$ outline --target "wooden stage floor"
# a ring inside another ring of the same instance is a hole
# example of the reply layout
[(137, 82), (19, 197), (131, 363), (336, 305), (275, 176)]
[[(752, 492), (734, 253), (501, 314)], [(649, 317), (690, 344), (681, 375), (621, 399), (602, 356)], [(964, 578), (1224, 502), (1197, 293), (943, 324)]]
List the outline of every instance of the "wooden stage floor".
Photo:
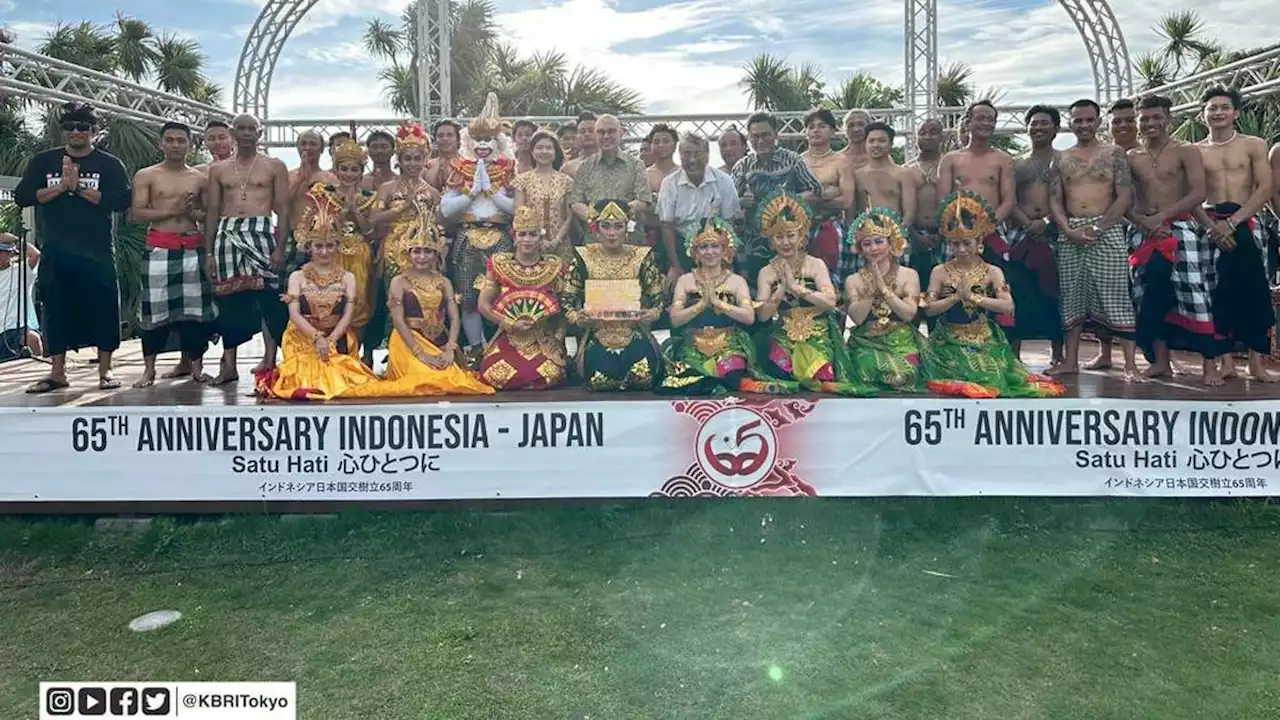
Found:
[[(143, 363), (139, 341), (127, 341), (115, 355), (114, 372), (124, 386), (116, 390), (102, 391), (97, 388), (97, 367), (93, 351), (72, 354), (68, 362), (69, 388), (42, 395), (25, 395), (24, 388), (47, 374), (48, 364), (30, 358), (0, 364), (0, 407), (44, 407), (206, 405), (215, 406), (263, 403), (252, 395), (253, 387), (251, 369), (261, 357), (261, 346), (255, 341), (241, 349), (240, 381), (236, 385), (216, 388), (194, 384), (185, 379), (157, 380), (155, 387), (137, 390), (129, 386), (141, 374)], [(1224, 387), (1206, 388), (1201, 384), (1199, 359), (1177, 358), (1183, 372), (1171, 379), (1161, 379), (1142, 384), (1126, 384), (1119, 370), (1087, 371), (1067, 380), (1067, 397), (1217, 401), (1280, 399), (1280, 384), (1262, 384), (1243, 379), (1229, 380)], [(575, 386), (551, 391), (501, 393), (480, 398), (472, 396), (390, 400), (386, 403), (475, 402), (547, 402), (655, 399), (652, 393), (591, 393)], [(1049, 343), (1032, 341), (1023, 348), (1023, 356), (1033, 370), (1042, 370), (1049, 364)], [(158, 362), (158, 375), (170, 370), (177, 359), (177, 353), (162, 355)], [(1087, 361), (1097, 354), (1097, 342), (1084, 341), (1080, 355)], [(216, 371), (220, 349), (212, 348), (206, 356), (206, 367)], [(1118, 367), (1122, 357), (1118, 346), (1112, 351)], [(1238, 361), (1243, 372), (1245, 362)]]

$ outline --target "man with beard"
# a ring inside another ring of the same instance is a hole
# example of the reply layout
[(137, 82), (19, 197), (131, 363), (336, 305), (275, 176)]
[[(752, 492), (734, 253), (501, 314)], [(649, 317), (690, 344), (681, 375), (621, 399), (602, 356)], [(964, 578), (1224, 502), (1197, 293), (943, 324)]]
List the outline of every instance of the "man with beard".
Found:
[(1125, 359), (1125, 381), (1142, 383), (1147, 379), (1137, 371), (1134, 335), (1136, 321), (1130, 293), (1125, 218), (1133, 198), (1132, 174), (1125, 151), (1114, 145), (1101, 144), (1095, 139), (1101, 110), (1095, 101), (1081, 98), (1071, 105), (1070, 127), (1078, 143), (1062, 153), (1059, 170), (1053, 177), (1054, 187), (1051, 191), (1052, 217), (1063, 238), (1058, 252), (1062, 317), (1066, 337), (1065, 362), (1047, 372), (1056, 376), (1078, 374), (1081, 334), (1087, 322), (1103, 327), (1120, 340)]
[[(144, 261), (139, 319), (144, 360), (144, 373), (133, 385), (137, 388), (151, 387), (155, 381), (157, 355), (165, 349), (171, 334), (178, 335), (183, 365), (187, 366), (193, 382), (204, 383), (212, 379), (203, 373), (202, 361), (216, 316), (211, 281), (205, 273), (200, 251), (202, 240), (200, 225), (204, 216), (201, 200), (206, 180), (205, 173), (185, 163), (191, 144), (191, 132), (186, 125), (171, 122), (163, 126), (161, 133), (162, 162), (139, 171), (134, 178), (131, 214), (135, 221), (149, 223), (146, 239), (148, 254)], [(168, 373), (165, 378), (178, 377), (176, 373)]]
[(37, 233), (43, 244), (37, 287), (43, 302), (42, 324), (52, 361), (49, 375), (27, 388), (27, 393), (44, 393), (67, 387), (66, 351), (96, 346), (99, 362), (99, 389), (115, 389), (121, 385), (112, 373), (112, 354), (120, 345), (119, 294), (114, 254), (113, 213), (128, 209), (131, 191), (129, 175), (118, 158), (94, 147), (94, 137), (99, 125), (95, 110), (87, 104), (69, 103), (61, 108), (60, 125), (66, 145), (38, 153), (30, 159), (13, 197), (20, 208), (35, 207)]
[(1020, 338), (1011, 338), (1014, 353), (1019, 354), (1022, 336), (1043, 337), (1051, 341), (1053, 366), (1063, 361), (1063, 340), (1059, 297), (1060, 293), (1054, 245), (1058, 239), (1057, 229), (1051, 217), (1050, 194), (1053, 174), (1057, 172), (1061, 157), (1052, 145), (1062, 124), (1059, 111), (1051, 106), (1037, 105), (1028, 110), (1024, 118), (1032, 147), (1027, 154), (1014, 160), (1016, 202), (1011, 214), (1007, 234), (1011, 247), (1010, 262), (1025, 268), (1034, 275), (1039, 292), (1023, 299), (1030, 304), (1017, 307), (1016, 325)]
[(372, 164), (372, 169), (364, 176), (360, 189), (375, 192), (385, 184), (396, 178), (396, 174), (391, 165), (395, 150), (395, 137), (386, 131), (376, 130), (369, 133), (366, 142), (367, 153)]
[(869, 158), (865, 144), (866, 138), (866, 128), (871, 122), (871, 116), (864, 110), (855, 109), (848, 112), (843, 119), (847, 142), (841, 153), (852, 165), (855, 171), (867, 163)]
[(596, 134), (597, 116), (588, 110), (578, 115), (576, 126), (577, 131), (576, 138), (576, 154), (573, 160), (564, 164), (560, 171), (574, 178), (582, 163), (597, 152), (597, 141)]
[(1222, 378), (1236, 377), (1233, 350), (1240, 345), (1248, 349), (1250, 378), (1262, 382), (1275, 382), (1276, 378), (1265, 369), (1263, 357), (1271, 348), (1268, 332), (1275, 323), (1262, 249), (1266, 246), (1263, 223), (1258, 214), (1272, 196), (1272, 173), (1267, 157), (1267, 144), (1260, 138), (1239, 133), (1235, 128), (1242, 99), (1236, 90), (1213, 86), (1202, 95), (1203, 119), (1209, 130), (1209, 137), (1197, 144), (1203, 158), (1207, 187), (1206, 205), (1196, 214), (1220, 250), (1216, 265), (1218, 279), (1212, 302), (1217, 334), (1227, 337), (1230, 344), (1222, 356)]
[(818, 109), (808, 113), (805, 118), (807, 149), (800, 155), (805, 165), (822, 186), (821, 192), (811, 204), (813, 228), (809, 240), (808, 253), (826, 262), (834, 284), (838, 287), (842, 285), (841, 266), (842, 258), (853, 251), (854, 243), (846, 237), (845, 215), (853, 210), (857, 187), (853, 167), (845, 155), (832, 151), (831, 142), (836, 132), (836, 121), (829, 109)]
[(921, 287), (928, 287), (933, 268), (945, 261), (945, 245), (938, 233), (938, 217), (935, 209), (939, 207), (941, 198), (938, 193), (938, 183), (944, 127), (939, 119), (927, 119), (917, 129), (918, 156), (906, 165), (911, 184), (914, 188), (916, 214), (914, 226), (908, 227), (910, 238), (906, 261), (919, 274)]
[(1148, 377), (1167, 377), (1173, 374), (1169, 353), (1171, 349), (1195, 352), (1203, 357), (1203, 383), (1212, 387), (1223, 384), (1215, 358), (1221, 353), (1215, 334), (1210, 295), (1215, 284), (1213, 245), (1192, 217), (1206, 197), (1205, 173), (1199, 150), (1168, 137), (1172, 103), (1167, 97), (1149, 96), (1141, 100), (1138, 122), (1143, 144), (1127, 152), (1134, 178), (1135, 201), (1129, 214), (1133, 298), (1137, 316), (1137, 342), (1151, 364), (1146, 373)]
[[(213, 281), (218, 308), (217, 328), (224, 348), (219, 373), (210, 384), (225, 385), (238, 380), (237, 349), (265, 327), (273, 352), (264, 359), (267, 370), (274, 365), (275, 351), (288, 320), (287, 308), (278, 298), (282, 290), (281, 273), (285, 267), (285, 240), (291, 236), (290, 195), (290, 173), (282, 161), (265, 156), (257, 149), (262, 127), (253, 115), (242, 114), (232, 122), (237, 152), (228, 160), (214, 164), (209, 172), (205, 227), (206, 272)], [(279, 224), (273, 228), (272, 214)]]
[(720, 169), (727, 173), (731, 173), (735, 164), (747, 155), (747, 140), (743, 132), (734, 125), (730, 125), (723, 132), (717, 142), (719, 151), (723, 164)]

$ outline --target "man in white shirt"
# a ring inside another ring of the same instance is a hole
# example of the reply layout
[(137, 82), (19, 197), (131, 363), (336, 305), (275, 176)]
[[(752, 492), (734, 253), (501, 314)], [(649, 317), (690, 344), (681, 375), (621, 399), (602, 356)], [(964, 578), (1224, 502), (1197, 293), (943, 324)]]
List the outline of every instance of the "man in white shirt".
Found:
[[(35, 356), (42, 355), (42, 346), (38, 332), (38, 322), (35, 315), (32, 294), (40, 253), (32, 244), (27, 247), (28, 268), (25, 279), (19, 274), (24, 271), (16, 261), (19, 253), (19, 239), (9, 233), (0, 233), (0, 361), (20, 357), (24, 346)], [(23, 324), (23, 314), (25, 314), (28, 328), (24, 338)]]
[(665, 177), (661, 184), (657, 201), (657, 215), (662, 224), (662, 238), (667, 257), (667, 275), (672, 284), (682, 273), (692, 270), (692, 263), (687, 254), (687, 243), (704, 218), (717, 216), (731, 222), (743, 214), (732, 176), (709, 164), (709, 143), (707, 139), (692, 133), (686, 133), (678, 144), (681, 169)]

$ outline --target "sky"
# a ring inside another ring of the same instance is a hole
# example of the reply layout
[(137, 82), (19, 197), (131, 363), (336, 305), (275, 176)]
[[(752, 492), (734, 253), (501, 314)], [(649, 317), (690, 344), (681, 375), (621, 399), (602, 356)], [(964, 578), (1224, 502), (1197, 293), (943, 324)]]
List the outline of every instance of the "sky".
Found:
[[(832, 88), (857, 71), (867, 72), (893, 85), (903, 82), (903, 3), (871, 0), (842, 3), (820, 0), (672, 0), (497, 0), (499, 22), (507, 38), (523, 53), (557, 50), (572, 63), (595, 67), (640, 93), (650, 114), (745, 112), (749, 104), (739, 85), (745, 64), (759, 51), (784, 56), (792, 63), (815, 62)], [(1093, 94), (1092, 74), (1082, 40), (1059, 2), (1038, 0), (939, 0), (939, 61), (969, 63), (979, 88), (1000, 87), (1006, 103), (1065, 102)], [(369, 18), (395, 19), (408, 0), (318, 0), (285, 46), (276, 70), (269, 104), (272, 119), (351, 117), (355, 119), (389, 117), (375, 76), (381, 64), (365, 54), (359, 40)], [(245, 38), (262, 5), (262, 0), (122, 0), (102, 5), (81, 0), (0, 0), (0, 22), (18, 34), (20, 45), (36, 46), (57, 22), (110, 22), (116, 11), (145, 20), (156, 29), (196, 39), (208, 54), (208, 73), (225, 87), (229, 101), (238, 57)], [(1157, 46), (1161, 40), (1151, 28), (1166, 11), (1197, 8), (1211, 33), (1231, 45), (1265, 45), (1280, 37), (1280, 13), (1275, 13), (1275, 0), (1170, 0), (1158, 3), (1117, 0), (1111, 4), (1133, 56)]]

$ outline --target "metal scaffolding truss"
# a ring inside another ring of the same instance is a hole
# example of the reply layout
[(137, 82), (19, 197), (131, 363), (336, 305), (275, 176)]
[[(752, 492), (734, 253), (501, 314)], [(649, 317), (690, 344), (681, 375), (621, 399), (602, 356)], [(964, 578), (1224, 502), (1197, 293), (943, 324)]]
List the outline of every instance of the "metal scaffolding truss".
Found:
[(1173, 103), (1175, 113), (1198, 109), (1200, 94), (1210, 87), (1219, 85), (1237, 89), (1246, 98), (1259, 97), (1280, 93), (1280, 47), (1272, 49), (1208, 71), (1189, 76), (1173, 83), (1142, 91), (1146, 93), (1167, 96)]
[(909, 110), (901, 131), (906, 140), (909, 152), (914, 148), (917, 128), (933, 114), (938, 103), (938, 83), (937, 0), (905, 0), (904, 61), (905, 84), (904, 89), (904, 99)]
[(1133, 87), (1131, 62), (1127, 46), (1118, 23), (1106, 0), (1058, 0), (1075, 25), (1085, 45), (1090, 61), (1098, 101), (1104, 104), (1130, 95)]
[(116, 77), (5, 44), (0, 44), (0, 94), (7, 94), (42, 103), (55, 104), (75, 101), (89, 103), (106, 115), (129, 118), (157, 126), (170, 121), (184, 122), (193, 128), (204, 128), (208, 120), (215, 118), (227, 119), (231, 117), (225, 110), (150, 88)]

